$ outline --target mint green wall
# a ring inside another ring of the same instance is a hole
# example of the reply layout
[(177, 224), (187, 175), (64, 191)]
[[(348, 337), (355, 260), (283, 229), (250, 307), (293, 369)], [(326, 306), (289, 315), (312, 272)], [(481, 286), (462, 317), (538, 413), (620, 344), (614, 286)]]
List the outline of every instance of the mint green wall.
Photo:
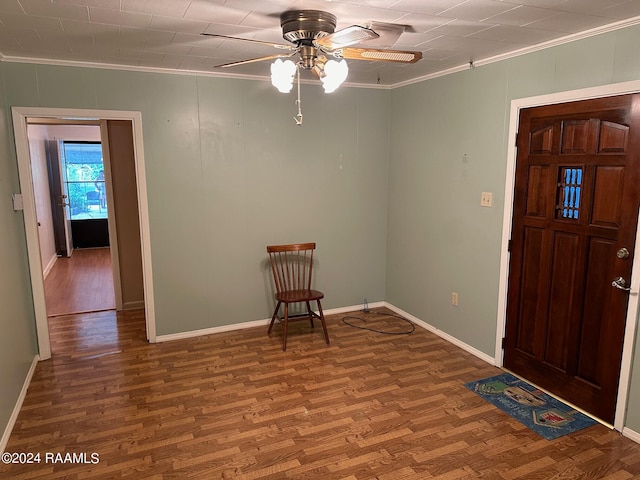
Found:
[[(505, 153), (505, 94), (507, 70), (502, 63), (406, 87), (392, 93), (392, 134), (389, 182), (390, 193), (387, 262), (387, 301), (492, 356), (495, 335), (497, 286), (499, 269)], [(481, 191), (493, 192), (493, 208), (480, 207)], [(452, 291), (459, 292), (459, 308), (451, 305)]]
[(0, 264), (0, 331), (4, 333), (0, 334), (0, 437), (4, 431), (15, 405), (31, 364), (37, 352), (37, 345), (26, 246), (26, 240), (22, 212), (13, 212), (11, 193), (20, 192), (18, 173), (12, 138), (9, 134), (10, 112), (5, 103), (5, 88), (2, 76), (5, 66), (0, 63)]
[[(316, 285), (326, 296), (323, 306), (328, 309), (384, 299), (387, 203), (388, 137), (390, 95), (389, 91), (346, 88), (327, 96), (318, 85), (302, 85), (303, 126), (296, 126), (293, 117), (297, 111), (294, 94), (280, 94), (267, 82), (97, 69), (4, 63), (8, 105), (82, 108), (141, 111), (142, 115), (150, 223), (157, 335), (196, 330), (271, 317), (273, 305), (265, 248), (266, 244), (317, 241)], [(7, 162), (15, 170), (13, 155)]]
[[(507, 137), (511, 100), (556, 92), (640, 79), (640, 61), (637, 46), (640, 42), (640, 27), (632, 27), (397, 89), (392, 91), (386, 300), (490, 356), (494, 355), (497, 316), (498, 289), (508, 141)], [(636, 359), (626, 426), (640, 432), (640, 359)], [(480, 207), (480, 196), (482, 191), (493, 192), (493, 208)], [(451, 305), (451, 291), (459, 292), (459, 308)]]

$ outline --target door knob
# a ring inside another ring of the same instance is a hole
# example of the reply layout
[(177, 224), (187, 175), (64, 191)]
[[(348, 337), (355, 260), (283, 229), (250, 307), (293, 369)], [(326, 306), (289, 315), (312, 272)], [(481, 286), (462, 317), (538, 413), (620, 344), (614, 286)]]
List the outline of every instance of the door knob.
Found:
[(626, 287), (627, 284), (623, 277), (619, 276), (612, 281), (612, 286), (613, 286), (621, 290), (628, 291), (632, 290), (630, 289), (632, 288)]
[(629, 258), (630, 254), (629, 250), (625, 247), (621, 247), (616, 253), (616, 256), (620, 259), (625, 259)]

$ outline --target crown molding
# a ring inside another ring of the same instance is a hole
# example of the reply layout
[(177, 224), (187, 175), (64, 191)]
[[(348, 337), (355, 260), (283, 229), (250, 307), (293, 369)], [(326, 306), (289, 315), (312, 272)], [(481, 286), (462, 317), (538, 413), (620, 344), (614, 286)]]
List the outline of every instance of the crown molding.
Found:
[[(640, 24), (640, 15), (632, 18), (616, 22), (582, 32), (565, 36), (560, 38), (510, 52), (482, 59), (476, 60), (447, 69), (418, 77), (405, 81), (385, 85), (351, 82), (344, 82), (343, 87), (391, 90), (478, 67), (569, 43)], [(202, 71), (198, 70), (143, 66), (70, 60), (59, 60), (46, 58), (11, 56), (0, 53), (0, 62), (6, 62), (89, 68), (181, 75), (187, 75), (269, 82), (269, 77), (254, 75)], [(304, 84), (318, 84), (314, 79), (301, 79), (300, 82)]]
[(454, 73), (497, 62), (565, 44), (622, 29), (640, 24), (640, 15), (632, 18), (613, 23), (578, 33), (569, 35), (563, 37), (520, 49), (511, 52), (473, 61), (448, 69), (390, 85), (391, 90), (397, 88), (448, 75)]
[[(52, 59), (35, 57), (1, 56), (0, 56), (6, 63), (17, 63), (56, 66), (65, 66), (111, 70), (131, 71), (138, 72), (197, 76), (268, 82), (270, 83), (270, 78), (263, 76), (231, 73), (208, 72), (199, 70), (177, 69), (159, 67), (141, 66), (107, 63)], [(377, 89), (391, 89), (390, 85), (376, 85), (346, 81), (340, 87), (351, 87)], [(302, 79), (299, 81), (303, 84), (319, 85), (319, 81), (312, 79)]]

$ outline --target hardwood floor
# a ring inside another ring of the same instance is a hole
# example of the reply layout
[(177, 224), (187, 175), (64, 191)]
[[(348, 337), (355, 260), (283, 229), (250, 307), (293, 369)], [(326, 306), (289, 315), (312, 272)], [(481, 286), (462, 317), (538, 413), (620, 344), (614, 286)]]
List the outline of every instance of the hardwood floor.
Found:
[(45, 286), (45, 298), (48, 316), (53, 316), (111, 309), (115, 309), (114, 291), (110, 250), (109, 248), (97, 248), (93, 249), (75, 249), (71, 257), (59, 257), (44, 282)]
[[(640, 445), (599, 424), (553, 441), (545, 440), (465, 388), (463, 383), (496, 374), (499, 370), (419, 327), (410, 335), (383, 335), (346, 326), (341, 315), (327, 317), (331, 346), (326, 345), (319, 327), (312, 331), (306, 321), (290, 325), (287, 352), (281, 352), (280, 325), (269, 338), (266, 326), (158, 344), (147, 344), (142, 311), (118, 314), (111, 312), (58, 318), (52, 333), (53, 358), (38, 365), (6, 451), (41, 453), (41, 464), (0, 465), (0, 478), (87, 479), (299, 479), (388, 480), (443, 479), (640, 479)], [(406, 331), (406, 324), (392, 317), (368, 318), (367, 325)], [(65, 460), (64, 454), (86, 454), (86, 463), (45, 463), (47, 453), (50, 460)], [(74, 339), (66, 338), (70, 329), (76, 332)], [(95, 332), (96, 321), (104, 326)]]

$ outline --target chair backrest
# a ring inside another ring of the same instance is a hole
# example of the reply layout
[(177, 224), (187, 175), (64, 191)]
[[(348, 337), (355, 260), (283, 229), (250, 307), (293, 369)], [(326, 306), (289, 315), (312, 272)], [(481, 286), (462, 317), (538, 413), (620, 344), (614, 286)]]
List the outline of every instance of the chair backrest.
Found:
[(90, 201), (92, 200), (96, 200), (94, 201), (100, 200), (100, 192), (96, 191), (87, 191), (86, 194), (86, 200)]
[(311, 286), (313, 262), (313, 254), (316, 244), (313, 242), (309, 243), (266, 246), (269, 256), (276, 289), (278, 293), (295, 290), (309, 290)]

